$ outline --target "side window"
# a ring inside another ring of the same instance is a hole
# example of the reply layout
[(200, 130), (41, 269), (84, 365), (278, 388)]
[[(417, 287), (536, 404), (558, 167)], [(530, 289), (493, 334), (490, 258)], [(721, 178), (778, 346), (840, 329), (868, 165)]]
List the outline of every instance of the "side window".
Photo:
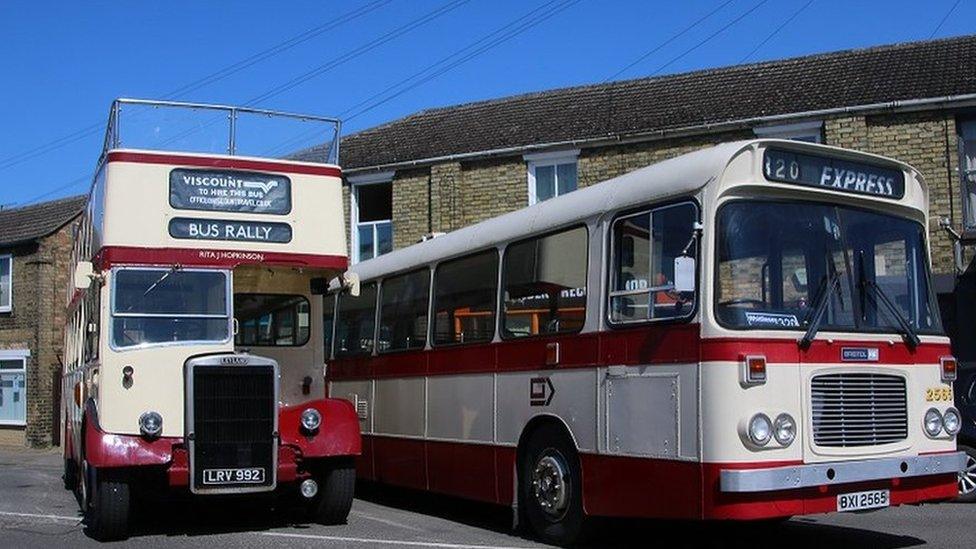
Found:
[(301, 346), (307, 343), (310, 335), (310, 309), (308, 300), (300, 295), (258, 294), (234, 294), (234, 313), (238, 323), (238, 332), (235, 338), (235, 345), (272, 346)]
[(332, 355), (333, 332), (334, 326), (336, 299), (336, 295), (332, 294), (326, 294), (322, 296), (323, 302), (323, 325), (324, 351), (326, 360), (330, 359)]
[(691, 203), (683, 203), (625, 216), (615, 220), (612, 227), (612, 252), (611, 285), (609, 299), (610, 321), (620, 323), (688, 317), (693, 313), (697, 291), (677, 291), (675, 285), (676, 259), (683, 258), (678, 264), (688, 266), (692, 258), (697, 258), (697, 240), (694, 227), (697, 217), (697, 207)]
[(425, 268), (411, 273), (384, 279), (381, 290), (380, 309), (379, 352), (411, 349), (422, 349), (425, 345), (428, 320), (430, 270)]
[(498, 255), (495, 249), (443, 263), (438, 266), (435, 273), (434, 306), (434, 323), (433, 344), (438, 345), (489, 341), (493, 338), (497, 293), (497, 281)]
[(338, 301), (338, 309), (335, 340), (336, 347), (335, 356), (350, 356), (368, 354), (372, 353), (375, 322), (376, 292), (376, 282), (361, 284), (360, 295), (355, 297), (347, 293), (340, 294)]
[(563, 232), (512, 244), (506, 249), (503, 267), (503, 337), (509, 338), (578, 331), (582, 328), (585, 316), (587, 253), (587, 231), (584, 226)]

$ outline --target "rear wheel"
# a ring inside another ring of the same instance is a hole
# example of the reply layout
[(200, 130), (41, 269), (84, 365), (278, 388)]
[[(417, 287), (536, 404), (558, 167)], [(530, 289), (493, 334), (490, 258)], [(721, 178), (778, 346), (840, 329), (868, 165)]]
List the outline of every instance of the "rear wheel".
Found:
[(976, 449), (963, 445), (959, 445), (959, 450), (966, 452), (966, 462), (964, 470), (959, 473), (958, 482), (959, 480), (959, 494), (958, 501), (968, 503), (972, 503), (976, 502)]
[(326, 461), (318, 470), (314, 477), (318, 485), (318, 492), (310, 503), (309, 511), (312, 519), (319, 524), (332, 525), (345, 523), (351, 508), (354, 496), (356, 476), (354, 460), (347, 458)]
[(533, 433), (527, 443), (519, 466), (519, 477), (520, 503), (523, 507), (530, 526), (537, 536), (546, 542), (559, 545), (570, 545), (580, 540), (584, 531), (584, 517), (582, 501), (581, 469), (575, 445), (563, 431), (554, 425), (543, 425)]
[(130, 508), (130, 490), (128, 482), (121, 476), (88, 468), (92, 472), (86, 480), (88, 495), (85, 512), (85, 520), (89, 535), (98, 541), (108, 541), (126, 539), (128, 532), (128, 528)]

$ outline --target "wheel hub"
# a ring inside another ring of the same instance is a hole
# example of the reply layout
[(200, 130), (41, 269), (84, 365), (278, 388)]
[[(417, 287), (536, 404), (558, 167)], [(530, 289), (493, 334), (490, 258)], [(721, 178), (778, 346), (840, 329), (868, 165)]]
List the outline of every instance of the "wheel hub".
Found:
[(973, 456), (967, 455), (965, 469), (959, 473), (958, 481), (959, 483), (959, 491), (961, 495), (969, 495), (976, 491), (976, 460)]
[(569, 498), (568, 494), (569, 490), (567, 468), (561, 455), (546, 454), (539, 459), (533, 472), (532, 484), (533, 494), (542, 510), (549, 516), (558, 518), (565, 512)]

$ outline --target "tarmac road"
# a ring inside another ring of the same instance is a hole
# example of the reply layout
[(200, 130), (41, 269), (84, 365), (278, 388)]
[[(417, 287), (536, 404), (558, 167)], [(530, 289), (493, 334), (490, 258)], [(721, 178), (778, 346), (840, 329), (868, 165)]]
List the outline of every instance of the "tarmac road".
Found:
[[(488, 547), (526, 548), (542, 546), (511, 531), (511, 512), (505, 508), (374, 486), (360, 486), (348, 525), (328, 527), (303, 522), (293, 508), (273, 509), (250, 502), (244, 506), (206, 500), (196, 503), (151, 504), (141, 509), (132, 538), (111, 547), (146, 547), (271, 548), (306, 547), (478, 549)], [(665, 546), (670, 547), (787, 547), (867, 548), (936, 547), (976, 547), (976, 505), (949, 504), (887, 509), (865, 514), (836, 514), (797, 518), (781, 524), (757, 526), (612, 520), (600, 521), (592, 545), (599, 547)], [(70, 492), (62, 490), (60, 453), (0, 448), (0, 548), (94, 547), (101, 544), (86, 537), (76, 501)]]

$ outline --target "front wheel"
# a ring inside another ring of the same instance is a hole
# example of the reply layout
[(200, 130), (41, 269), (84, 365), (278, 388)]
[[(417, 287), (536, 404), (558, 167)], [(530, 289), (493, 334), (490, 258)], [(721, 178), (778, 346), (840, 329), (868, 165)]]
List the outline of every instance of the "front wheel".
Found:
[(964, 470), (959, 473), (958, 481), (959, 483), (959, 492), (958, 501), (966, 503), (972, 503), (976, 502), (976, 449), (963, 445), (959, 445), (959, 450), (966, 452), (966, 461)]
[(314, 477), (319, 486), (318, 492), (310, 503), (309, 511), (312, 519), (319, 524), (332, 525), (345, 523), (351, 508), (355, 490), (356, 475), (354, 461), (349, 458), (334, 460), (329, 460), (320, 467)]
[(519, 470), (520, 504), (524, 505), (525, 515), (532, 530), (545, 542), (560, 545), (569, 545), (579, 541), (583, 534), (585, 517), (583, 513), (581, 471), (578, 455), (573, 443), (557, 426), (545, 425), (533, 433), (526, 446)]
[(98, 541), (109, 541), (126, 539), (128, 532), (130, 505), (130, 488), (125, 479), (109, 476), (105, 472), (95, 470), (89, 488), (91, 492), (88, 498), (85, 515), (85, 520), (89, 535)]

